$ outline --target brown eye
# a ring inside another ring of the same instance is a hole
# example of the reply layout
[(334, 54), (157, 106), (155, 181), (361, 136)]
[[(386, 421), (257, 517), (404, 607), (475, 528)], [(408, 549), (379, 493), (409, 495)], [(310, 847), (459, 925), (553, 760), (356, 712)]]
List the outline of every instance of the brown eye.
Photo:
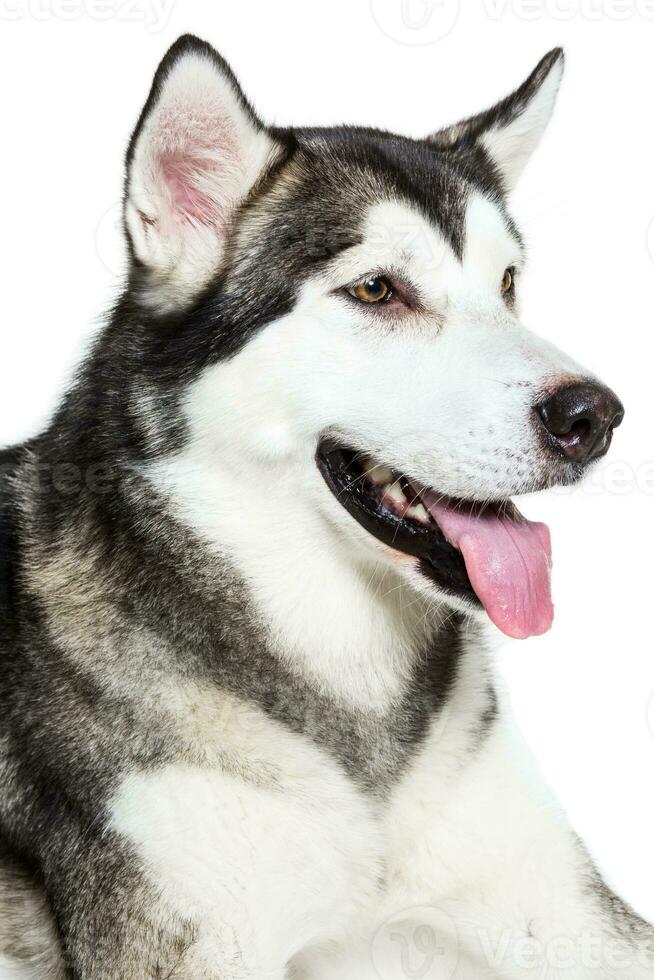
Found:
[(373, 304), (386, 301), (390, 299), (393, 293), (392, 285), (386, 278), (379, 276), (375, 276), (348, 289), (349, 294), (359, 301), (369, 304)]
[(510, 293), (513, 288), (514, 282), (514, 271), (513, 267), (510, 267), (505, 270), (502, 281), (501, 287), (501, 291), (503, 295)]

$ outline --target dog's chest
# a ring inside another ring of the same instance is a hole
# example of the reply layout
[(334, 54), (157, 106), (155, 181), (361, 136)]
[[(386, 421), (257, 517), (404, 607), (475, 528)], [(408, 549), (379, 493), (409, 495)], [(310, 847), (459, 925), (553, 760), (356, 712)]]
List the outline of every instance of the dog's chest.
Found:
[[(216, 935), (225, 921), (233, 922), (257, 944), (255, 924), (266, 921), (268, 940), (280, 943), (275, 953), (284, 962), (306, 946), (345, 934), (354, 919), (378, 904), (397, 869), (398, 848), (406, 846), (389, 823), (390, 799), (408, 795), (401, 810), (420, 807), (413, 782), (397, 778), (379, 793), (354, 777), (327, 746), (318, 745), (313, 737), (296, 733), (258, 709), (225, 697), (220, 706), (196, 694), (184, 712), (189, 721), (186, 732), (188, 750), (177, 761), (152, 772), (135, 772), (123, 779), (111, 804), (111, 827), (133, 845), (150, 882), (174, 912), (198, 924), (201, 934)], [(461, 714), (457, 684), (445, 710), (434, 715), (423, 740), (403, 766), (405, 776), (426, 750), (434, 758), (433, 781), (446, 783), (453, 756), (460, 759), (469, 738), (468, 717)]]
[(182, 760), (153, 772), (132, 773), (123, 780), (111, 804), (111, 827), (134, 846), (147, 877), (170, 910), (196, 924), (200, 935), (224, 937), (223, 923), (227, 922), (256, 949), (262, 937), (257, 935), (265, 922), (267, 955), (284, 962), (305, 946), (342, 933), (361, 907), (372, 904), (383, 879), (386, 859), (383, 825), (374, 802), (345, 774), (342, 767), (309, 739), (295, 735), (258, 712), (235, 706), (229, 717), (223, 717), (219, 736), (203, 761)]

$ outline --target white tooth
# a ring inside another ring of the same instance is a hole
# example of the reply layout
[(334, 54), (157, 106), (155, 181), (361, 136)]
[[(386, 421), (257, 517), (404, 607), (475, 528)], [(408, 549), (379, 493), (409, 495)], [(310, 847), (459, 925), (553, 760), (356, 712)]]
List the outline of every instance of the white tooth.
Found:
[(407, 504), (403, 493), (398, 483), (397, 482), (385, 487), (384, 496), (389, 497), (396, 503), (404, 507)]
[(368, 478), (373, 482), (381, 485), (391, 483), (393, 480), (393, 475), (391, 470), (387, 467), (380, 464), (375, 464), (367, 472)]
[(430, 520), (429, 515), (425, 507), (420, 503), (407, 509), (405, 516), (423, 523), (428, 524)]

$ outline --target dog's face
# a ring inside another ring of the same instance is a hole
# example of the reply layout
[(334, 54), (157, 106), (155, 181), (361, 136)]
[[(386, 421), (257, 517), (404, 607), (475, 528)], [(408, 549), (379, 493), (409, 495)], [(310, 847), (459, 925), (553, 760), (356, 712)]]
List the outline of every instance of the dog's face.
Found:
[[(518, 317), (524, 245), (507, 208), (507, 197), (549, 119), (563, 69), (560, 50), (547, 55), (520, 89), (493, 109), (420, 141), (362, 129), (269, 131), (256, 119), (227, 67), (208, 46), (187, 37), (168, 52), (128, 151), (126, 219), (133, 260), (130, 289), (148, 343), (169, 346), (169, 370), (185, 379), (177, 388), (186, 424), (184, 448), (209, 478), (219, 459), (238, 480), (294, 481), (294, 492), (351, 550), (354, 562), (390, 562), (418, 588), (438, 592), (458, 609), (483, 605), (495, 623), (511, 636), (526, 636), (547, 629), (551, 621), (548, 529), (522, 520), (509, 497), (578, 478), (588, 463), (605, 451), (622, 412), (619, 401), (564, 354), (525, 330)], [(162, 372), (150, 381), (161, 394)]]

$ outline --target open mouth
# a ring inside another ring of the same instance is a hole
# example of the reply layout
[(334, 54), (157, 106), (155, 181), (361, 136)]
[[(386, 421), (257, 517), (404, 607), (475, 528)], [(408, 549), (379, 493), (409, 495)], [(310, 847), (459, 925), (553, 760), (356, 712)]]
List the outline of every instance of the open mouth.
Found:
[(325, 440), (319, 444), (316, 458), (319, 469), (336, 499), (370, 534), (395, 551), (415, 558), (421, 573), (434, 582), (441, 591), (477, 606), (482, 605), (495, 625), (510, 637), (522, 638), (546, 632), (551, 626), (553, 615), (550, 587), (551, 553), (547, 526), (526, 520), (511, 501), (482, 505), (476, 502), (448, 498), (377, 461), (363, 454)]

